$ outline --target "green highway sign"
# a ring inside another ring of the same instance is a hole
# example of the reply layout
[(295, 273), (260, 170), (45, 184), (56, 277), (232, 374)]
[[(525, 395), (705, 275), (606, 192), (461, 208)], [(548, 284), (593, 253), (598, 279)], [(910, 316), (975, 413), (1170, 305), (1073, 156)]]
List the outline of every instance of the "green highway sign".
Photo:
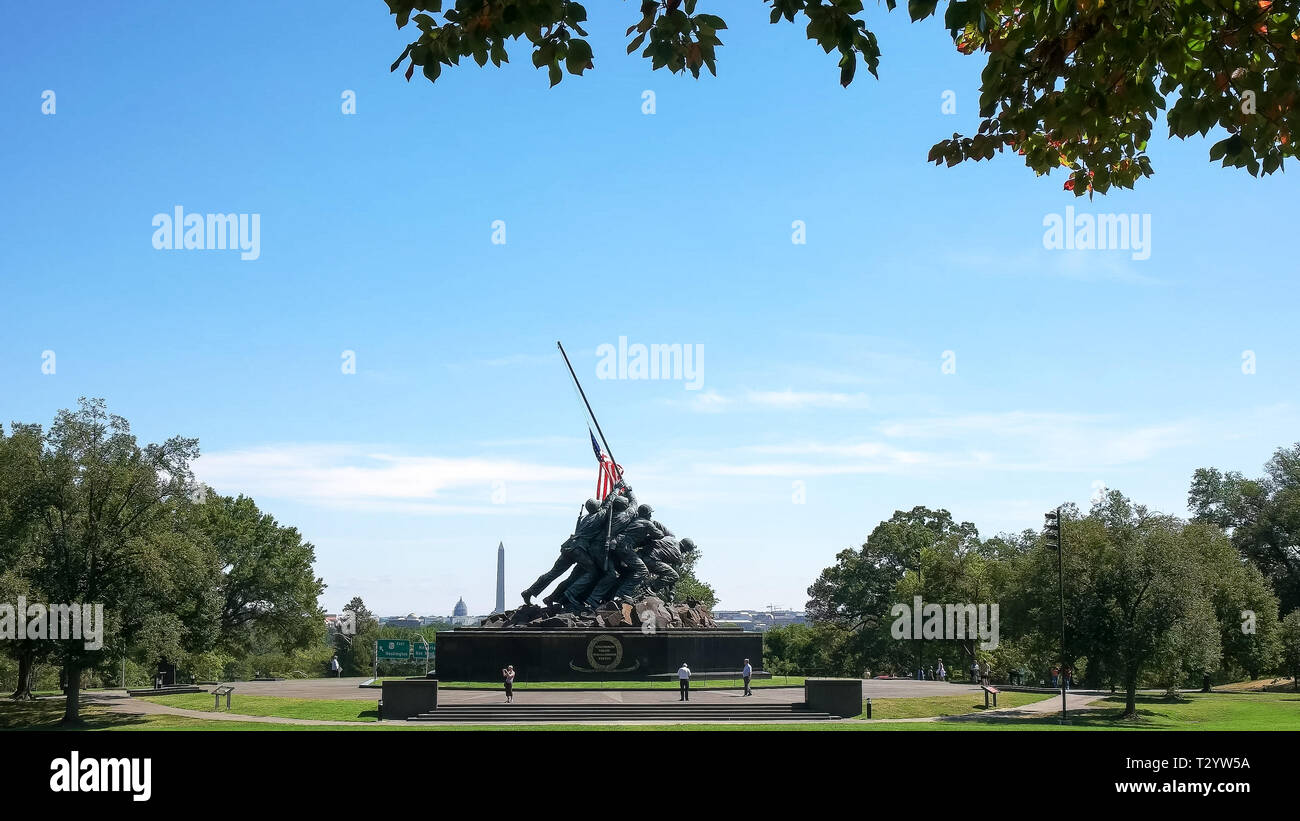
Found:
[[(418, 641), (412, 643), (412, 658), (422, 660), (426, 658), (426, 645)], [(431, 659), (435, 657), (436, 646), (432, 643), (427, 646), (427, 657)]]
[(382, 661), (408, 661), (411, 657), (411, 642), (407, 640), (379, 639), (377, 643), (376, 659)]

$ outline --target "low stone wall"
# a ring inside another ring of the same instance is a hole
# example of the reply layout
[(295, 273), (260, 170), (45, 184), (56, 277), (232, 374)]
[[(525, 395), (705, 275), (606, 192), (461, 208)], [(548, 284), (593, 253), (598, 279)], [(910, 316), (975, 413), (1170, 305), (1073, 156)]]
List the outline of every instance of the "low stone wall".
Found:
[(810, 710), (842, 717), (850, 717), (858, 715), (863, 712), (863, 700), (862, 681), (858, 679), (824, 678), (807, 678), (805, 682), (805, 702)]
[(382, 682), (382, 720), (403, 720), (415, 715), (436, 709), (438, 700), (438, 679), (402, 679), (394, 680), (390, 679)]
[(640, 680), (675, 672), (684, 660), (695, 674), (737, 671), (747, 657), (756, 672), (762, 670), (762, 634), (722, 629), (666, 629), (647, 634), (640, 629), (586, 629), (556, 630), (472, 628), (438, 632), (436, 643), (437, 676), (444, 681), (497, 681), (507, 663), (515, 667), (518, 682)]

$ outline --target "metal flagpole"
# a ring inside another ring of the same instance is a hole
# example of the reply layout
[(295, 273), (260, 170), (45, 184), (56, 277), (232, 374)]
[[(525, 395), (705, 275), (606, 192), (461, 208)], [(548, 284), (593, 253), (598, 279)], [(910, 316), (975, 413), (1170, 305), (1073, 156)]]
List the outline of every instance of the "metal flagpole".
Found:
[(1061, 665), (1060, 678), (1062, 703), (1060, 724), (1068, 724), (1067, 708), (1066, 704), (1067, 696), (1067, 669), (1065, 635), (1065, 614), (1063, 584), (1063, 569), (1064, 535), (1062, 507), (1058, 506), (1057, 510), (1058, 536), (1058, 574), (1061, 630)]
[(589, 403), (568, 357), (561, 343), (557, 340), (557, 345), (564, 359), (566, 365), (576, 386), (589, 414), (604, 445), (606, 453), (614, 464), (617, 472), (617, 462)]
[[(557, 345), (591, 419), (594, 424), (604, 446), (606, 454), (609, 458), (616, 476), (615, 481), (621, 481), (622, 477), (613, 453), (585, 394), (561, 342), (557, 340)], [(610, 542), (612, 530), (613, 509), (612, 505), (607, 514), (607, 531), (605, 556), (603, 565), (603, 569), (608, 573), (609, 565)], [(602, 471), (605, 466), (601, 465)]]

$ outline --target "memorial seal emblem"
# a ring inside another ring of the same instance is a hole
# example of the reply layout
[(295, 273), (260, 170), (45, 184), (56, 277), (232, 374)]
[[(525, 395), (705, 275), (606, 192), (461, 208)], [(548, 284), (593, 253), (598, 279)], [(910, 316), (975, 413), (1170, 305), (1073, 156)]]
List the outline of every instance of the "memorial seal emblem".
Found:
[(629, 667), (619, 668), (624, 652), (623, 644), (617, 636), (606, 634), (602, 634), (593, 637), (589, 642), (586, 651), (586, 657), (589, 667), (581, 667), (571, 661), (569, 666), (575, 671), (587, 673), (623, 673), (635, 671), (639, 666), (639, 661), (634, 661)]

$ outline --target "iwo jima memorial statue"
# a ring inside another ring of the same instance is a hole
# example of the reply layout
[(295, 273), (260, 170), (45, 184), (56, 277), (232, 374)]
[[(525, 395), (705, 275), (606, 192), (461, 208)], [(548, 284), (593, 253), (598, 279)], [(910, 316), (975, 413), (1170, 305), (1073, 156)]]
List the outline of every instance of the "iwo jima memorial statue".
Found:
[[(520, 680), (566, 680), (643, 679), (672, 676), (684, 660), (696, 674), (735, 672), (748, 658), (756, 671), (762, 669), (762, 635), (718, 628), (706, 606), (694, 600), (679, 597), (675, 588), (681, 569), (696, 548), (691, 538), (680, 538), (655, 518), (654, 509), (638, 500), (611, 451), (563, 347), (556, 342), (596, 433), (589, 433), (598, 464), (597, 498), (588, 499), (578, 516), (573, 533), (563, 540), (555, 563), (522, 592), (523, 606), (482, 620), (480, 627), (439, 632), (437, 639), (437, 676), (448, 681), (496, 680), (507, 663), (514, 666)], [(546, 589), (558, 579), (559, 583), (547, 594)]]

